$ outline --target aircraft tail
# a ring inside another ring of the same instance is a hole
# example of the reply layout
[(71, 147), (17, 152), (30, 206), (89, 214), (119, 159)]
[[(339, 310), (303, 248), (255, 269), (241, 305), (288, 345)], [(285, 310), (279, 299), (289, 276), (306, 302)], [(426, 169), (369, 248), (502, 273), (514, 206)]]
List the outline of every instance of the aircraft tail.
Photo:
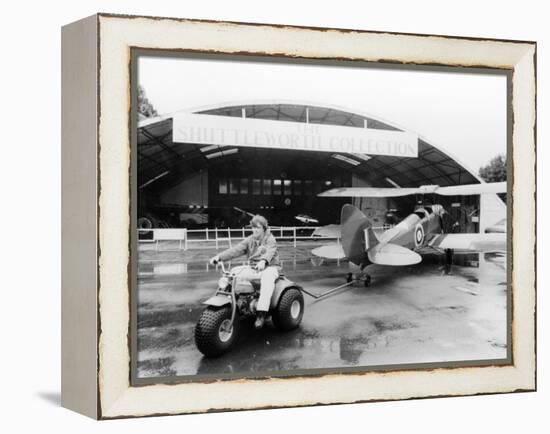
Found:
[(341, 210), (341, 237), (343, 250), (347, 258), (353, 263), (357, 265), (367, 265), (369, 261), (366, 251), (372, 248), (378, 244), (378, 240), (367, 217), (358, 209), (352, 205), (346, 203)]

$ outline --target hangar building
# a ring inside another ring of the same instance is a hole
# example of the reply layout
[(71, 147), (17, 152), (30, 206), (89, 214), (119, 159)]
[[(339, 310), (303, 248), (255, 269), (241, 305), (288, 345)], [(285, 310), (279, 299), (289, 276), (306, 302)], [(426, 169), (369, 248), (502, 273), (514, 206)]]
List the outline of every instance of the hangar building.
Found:
[[(189, 140), (184, 142), (174, 140), (174, 123), (178, 114), (140, 119), (138, 123), (137, 144), (138, 217), (152, 227), (242, 227), (250, 218), (242, 211), (264, 214), (272, 225), (295, 226), (300, 224), (295, 217), (299, 215), (307, 215), (319, 220), (319, 224), (338, 223), (342, 204), (352, 202), (376, 223), (381, 225), (406, 216), (420, 201), (443, 204), (458, 225), (454, 232), (478, 232), (505, 218), (505, 204), (495, 195), (443, 197), (365, 198), (321, 198), (316, 195), (331, 188), (357, 186), (396, 187), (415, 187), (434, 184), (442, 186), (483, 182), (477, 175), (439, 147), (419, 137), (417, 156), (409, 157), (348, 152), (332, 152), (247, 146), (232, 146), (217, 144), (214, 138), (211, 144)], [(391, 131), (404, 131), (396, 126), (368, 115), (341, 108), (304, 103), (271, 101), (267, 102), (204, 107), (184, 113), (214, 116), (224, 119), (237, 118), (252, 122), (259, 119), (270, 122), (275, 129), (280, 121), (298, 123), (303, 126), (330, 125), (352, 129), (363, 128)]]

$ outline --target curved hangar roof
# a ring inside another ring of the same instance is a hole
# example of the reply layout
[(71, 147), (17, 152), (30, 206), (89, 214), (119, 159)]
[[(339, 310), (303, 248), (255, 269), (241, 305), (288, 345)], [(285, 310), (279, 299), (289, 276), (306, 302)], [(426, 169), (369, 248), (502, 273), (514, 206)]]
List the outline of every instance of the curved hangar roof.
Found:
[[(143, 119), (138, 123), (138, 177), (141, 188), (148, 187), (161, 188), (179, 181), (183, 177), (219, 162), (221, 156), (224, 160), (239, 158), (254, 157), (259, 150), (255, 148), (239, 147), (237, 152), (235, 147), (180, 144), (172, 141), (172, 115)], [(390, 186), (413, 187), (430, 184), (437, 184), (443, 186), (476, 183), (480, 182), (479, 178), (447, 153), (419, 137), (418, 150), (418, 157), (414, 158), (374, 155), (316, 152), (318, 158), (330, 160), (330, 164), (335, 164), (368, 178), (373, 186), (386, 187)], [(373, 117), (339, 108), (309, 104), (283, 103), (258, 103), (202, 108), (191, 113), (270, 120), (280, 120), (305, 123), (355, 127), (399, 131), (403, 130)], [(262, 152), (277, 152), (269, 149)]]

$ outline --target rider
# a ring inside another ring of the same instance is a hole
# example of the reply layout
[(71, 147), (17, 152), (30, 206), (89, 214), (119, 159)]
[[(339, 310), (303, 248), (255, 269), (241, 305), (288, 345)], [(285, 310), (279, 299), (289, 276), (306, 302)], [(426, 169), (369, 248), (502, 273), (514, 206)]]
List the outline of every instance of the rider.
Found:
[(270, 232), (266, 218), (260, 215), (255, 215), (250, 222), (253, 233), (235, 246), (228, 249), (211, 258), (209, 263), (214, 264), (219, 261), (227, 261), (242, 255), (246, 254), (252, 267), (237, 267), (233, 270), (238, 272), (238, 277), (244, 280), (260, 279), (260, 294), (256, 310), (257, 314), (254, 326), (258, 329), (263, 327), (269, 308), (272, 294), (275, 286), (275, 282), (279, 275), (279, 260), (275, 238)]

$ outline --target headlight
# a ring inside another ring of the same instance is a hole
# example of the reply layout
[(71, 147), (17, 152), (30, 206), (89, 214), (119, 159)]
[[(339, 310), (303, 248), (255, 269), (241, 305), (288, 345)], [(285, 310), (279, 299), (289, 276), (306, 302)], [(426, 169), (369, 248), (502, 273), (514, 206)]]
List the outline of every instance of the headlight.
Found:
[(220, 278), (218, 282), (218, 288), (222, 290), (225, 290), (229, 284), (229, 279), (226, 277), (224, 276)]

